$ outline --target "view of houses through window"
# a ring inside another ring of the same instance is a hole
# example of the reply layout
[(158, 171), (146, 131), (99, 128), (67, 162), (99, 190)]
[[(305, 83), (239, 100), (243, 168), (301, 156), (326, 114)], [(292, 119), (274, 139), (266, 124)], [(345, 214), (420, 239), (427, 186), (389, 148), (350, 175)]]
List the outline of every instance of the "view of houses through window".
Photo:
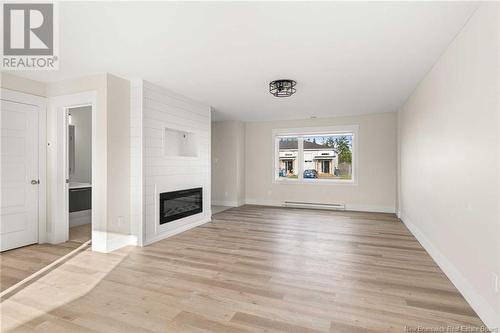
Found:
[[(278, 137), (276, 141), (278, 146), (279, 161), (276, 161), (278, 166), (278, 179), (284, 179), (288, 178), (295, 179), (321, 179), (344, 180), (352, 180), (353, 174), (352, 166), (353, 144), (353, 133), (340, 133), (342, 134), (319, 135), (287, 136)], [(302, 163), (301, 167), (299, 172), (299, 163)]]
[(298, 137), (283, 137), (279, 139), (279, 177), (284, 178), (298, 178)]

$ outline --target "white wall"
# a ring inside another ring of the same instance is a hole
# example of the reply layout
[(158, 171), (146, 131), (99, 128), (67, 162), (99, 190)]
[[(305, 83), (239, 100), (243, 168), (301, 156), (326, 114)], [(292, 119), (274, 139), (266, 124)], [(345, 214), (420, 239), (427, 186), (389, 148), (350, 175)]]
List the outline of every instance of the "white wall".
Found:
[(235, 137), (236, 141), (236, 171), (237, 169), (236, 185), (238, 190), (237, 193), (237, 202), (238, 206), (245, 203), (246, 187), (246, 166), (245, 139), (245, 125), (241, 122), (237, 122), (236, 127), (236, 133)]
[[(285, 201), (300, 201), (320, 203), (340, 203), (345, 204), (347, 209), (367, 211), (395, 212), (396, 194), (396, 113), (385, 113), (359, 116), (301, 120), (246, 123), (245, 147), (246, 183), (245, 197), (248, 204), (281, 205)], [(358, 142), (358, 184), (285, 184), (273, 182), (273, 169), (274, 147), (272, 136), (272, 129), (329, 126), (337, 125), (359, 125)]]
[[(206, 222), (211, 219), (210, 160), (210, 108), (147, 82), (143, 81), (132, 83), (132, 93), (131, 130), (133, 135), (130, 148), (132, 155), (131, 164), (133, 189), (142, 188), (143, 196), (132, 194), (131, 213), (133, 217), (133, 231), (144, 234), (144, 245), (156, 241)], [(195, 215), (164, 224), (159, 225), (159, 193), (185, 189), (203, 186), (203, 212)], [(199, 152), (198, 157), (175, 156), (166, 156), (165, 151), (165, 128), (195, 133), (199, 142)], [(144, 227), (137, 224), (142, 222)]]
[[(130, 233), (130, 174), (129, 167), (130, 163), (129, 146), (130, 126), (129, 122), (130, 94), (129, 81), (109, 74), (101, 74), (71, 80), (51, 83), (47, 84), (47, 97), (59, 96), (91, 91), (95, 92), (97, 97), (95, 123), (94, 122), (96, 140), (93, 151), (95, 164), (92, 177), (92, 226), (93, 250), (107, 252), (131, 242)], [(57, 123), (55, 116), (49, 112), (48, 129), (48, 140), (51, 144), (48, 150), (48, 162), (49, 178), (54, 178), (57, 169), (56, 150), (57, 132), (55, 127)], [(49, 211), (48, 221), (55, 222), (55, 216), (54, 212), (58, 206), (58, 202), (53, 200), (54, 190), (53, 186), (49, 186), (48, 194), (52, 204)], [(99, 247), (94, 245), (99, 243)]]
[(130, 202), (131, 234), (136, 237), (138, 245), (142, 246), (144, 243), (144, 188), (144, 160), (143, 156), (144, 152), (144, 136), (143, 113), (143, 84), (142, 80), (131, 80), (130, 123)]
[(75, 131), (75, 147), (74, 151), (75, 155), (75, 163), (74, 172), (70, 176), (70, 181), (91, 183), (92, 149), (92, 108), (89, 106), (71, 108), (69, 111)]
[(0, 72), (0, 83), (2, 88), (13, 90), (29, 94), (45, 97), (47, 96), (47, 88), (45, 83), (33, 80), (28, 79), (8, 73), (4, 72)]
[[(97, 164), (93, 175), (92, 222), (93, 235), (101, 235), (105, 244), (99, 251), (108, 251), (123, 244), (122, 240), (127, 241), (132, 239), (128, 237), (131, 233), (130, 216), (130, 117), (130, 86), (129, 81), (109, 74), (101, 74), (65, 81), (45, 83), (26, 79), (10, 74), (1, 72), (1, 87), (42, 96), (52, 97), (75, 94), (92, 91), (96, 93), (97, 101), (96, 107), (97, 111), (94, 125), (96, 133), (95, 158)], [(56, 113), (49, 107), (47, 118), (47, 140), (49, 144), (47, 149), (47, 231), (51, 236), (55, 228), (55, 223), (59, 223), (56, 211), (60, 203), (55, 199), (57, 195), (56, 173), (58, 169), (57, 160), (57, 123)]]
[(212, 134), (211, 138), (212, 152), (212, 204), (226, 206), (238, 206), (244, 203), (245, 197), (245, 128), (244, 123), (237, 121), (221, 121), (212, 123)]
[[(129, 235), (131, 230), (130, 221), (130, 108), (130, 81), (108, 74), (107, 79), (107, 172), (107, 232), (110, 233), (124, 235)], [(110, 243), (115, 241), (110, 239)]]
[(498, 327), (499, 309), (499, 294), (494, 292), (493, 273), (500, 274), (499, 267), (499, 114), (500, 80), (499, 65), (499, 9), (497, 3), (483, 3), (460, 33), (418, 87), (401, 110), (399, 116), (400, 134), (400, 188), (399, 208), (402, 219), (465, 297), (483, 320), (491, 328)]
[[(70, 95), (90, 91), (95, 91), (96, 95), (96, 113), (94, 127), (96, 134), (96, 148), (93, 152), (98, 163), (92, 176), (93, 185), (92, 192), (92, 226), (93, 232), (99, 232), (106, 233), (107, 224), (107, 214), (106, 216), (107, 204), (106, 196), (107, 190), (107, 125), (106, 108), (107, 74), (100, 74), (98, 75), (84, 77), (73, 80), (47, 83), (47, 97)], [(58, 138), (57, 123), (58, 124), (57, 114), (53, 108), (49, 107), (47, 123), (47, 139), (49, 143), (47, 151), (48, 188), (47, 199), (48, 207), (47, 211), (48, 231), (55, 237), (54, 230), (57, 229), (56, 224), (61, 224), (57, 211), (60, 206), (57, 200), (58, 195), (57, 170), (63, 166), (58, 166), (57, 155), (57, 139), (62, 140), (62, 138)], [(53, 238), (52, 242), (58, 242), (62, 240)]]

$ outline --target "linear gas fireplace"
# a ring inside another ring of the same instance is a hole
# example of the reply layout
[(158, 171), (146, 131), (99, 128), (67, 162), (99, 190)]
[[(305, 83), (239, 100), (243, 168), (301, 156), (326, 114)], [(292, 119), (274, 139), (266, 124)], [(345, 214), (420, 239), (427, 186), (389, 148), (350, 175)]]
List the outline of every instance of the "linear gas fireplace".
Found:
[(160, 196), (160, 208), (159, 223), (162, 224), (170, 222), (181, 218), (200, 213), (203, 211), (202, 200), (202, 187), (197, 188), (161, 193)]

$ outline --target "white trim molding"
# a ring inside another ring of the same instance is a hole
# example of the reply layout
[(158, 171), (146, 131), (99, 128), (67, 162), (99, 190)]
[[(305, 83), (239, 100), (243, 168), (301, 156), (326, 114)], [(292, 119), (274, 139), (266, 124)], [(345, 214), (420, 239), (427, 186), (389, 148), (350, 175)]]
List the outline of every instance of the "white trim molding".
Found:
[[(68, 178), (67, 169), (67, 152), (66, 148), (67, 126), (67, 120), (66, 113), (69, 108), (80, 106), (87, 105), (92, 107), (92, 158), (91, 156), (92, 163), (91, 170), (92, 178), (91, 183), (95, 184), (95, 176), (97, 173), (97, 128), (96, 123), (97, 101), (97, 91), (88, 91), (79, 93), (52, 97), (50, 99), (50, 126), (52, 129), (52, 137), (50, 138), (51, 154), (51, 185), (50, 218), (52, 225), (49, 241), (56, 244), (67, 241), (69, 236), (69, 210), (68, 206), (69, 196), (69, 189), (66, 180)], [(106, 204), (96, 199), (95, 191), (93, 189), (92, 194), (92, 208), (91, 216), (92, 222), (96, 221), (96, 212), (104, 210), (101, 207)], [(92, 248), (102, 248), (107, 246), (99, 243), (102, 238), (92, 239)], [(95, 228), (94, 222), (91, 228)]]
[(125, 246), (137, 246), (138, 242), (136, 235), (129, 235), (110, 232), (99, 231), (97, 230), (92, 230), (92, 251), (104, 253), (109, 253)]
[(215, 206), (235, 207), (238, 207), (243, 205), (245, 203), (242, 201), (222, 201), (212, 200), (211, 204)]
[(381, 213), (387, 213), (394, 214), (396, 213), (395, 208), (396, 207), (390, 206), (375, 205), (353, 204), (346, 204), (346, 211), (370, 212)]
[(38, 243), (47, 243), (49, 236), (47, 230), (47, 147), (47, 110), (48, 98), (29, 94), (17, 91), (1, 88), (0, 91), (0, 99), (17, 103), (31, 105), (38, 107), (39, 111), (38, 124), (38, 178), (40, 182), (39, 184), (38, 207)]
[[(394, 207), (375, 205), (350, 204), (349, 204), (345, 204), (345, 210), (348, 211), (366, 212), (385, 213), (390, 213), (394, 215), (395, 211)], [(251, 205), (255, 205), (277, 207), (284, 207), (286, 202), (280, 201), (268, 200), (256, 199), (246, 199), (245, 204)], [(337, 203), (331, 203), (334, 204), (339, 204)], [(323, 204), (328, 204), (327, 202)]]
[(500, 321), (499, 315), (496, 312), (482, 296), (476, 292), (474, 288), (447, 257), (437, 249), (426, 235), (403, 213), (401, 220), (420, 243), (459, 291), (485, 324), (492, 332), (499, 327)]

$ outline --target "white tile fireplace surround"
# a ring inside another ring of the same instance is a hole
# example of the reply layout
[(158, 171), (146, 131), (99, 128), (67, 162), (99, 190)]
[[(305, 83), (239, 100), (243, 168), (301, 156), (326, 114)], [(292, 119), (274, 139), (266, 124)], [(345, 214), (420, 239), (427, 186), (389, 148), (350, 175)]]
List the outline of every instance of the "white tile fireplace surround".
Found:
[[(207, 222), (211, 220), (210, 147), (210, 106), (205, 106), (145, 81), (132, 81), (131, 88), (131, 210), (132, 233), (137, 236), (139, 245), (149, 244)], [(189, 189), (202, 187), (202, 212), (166, 223), (160, 224), (160, 193)]]

